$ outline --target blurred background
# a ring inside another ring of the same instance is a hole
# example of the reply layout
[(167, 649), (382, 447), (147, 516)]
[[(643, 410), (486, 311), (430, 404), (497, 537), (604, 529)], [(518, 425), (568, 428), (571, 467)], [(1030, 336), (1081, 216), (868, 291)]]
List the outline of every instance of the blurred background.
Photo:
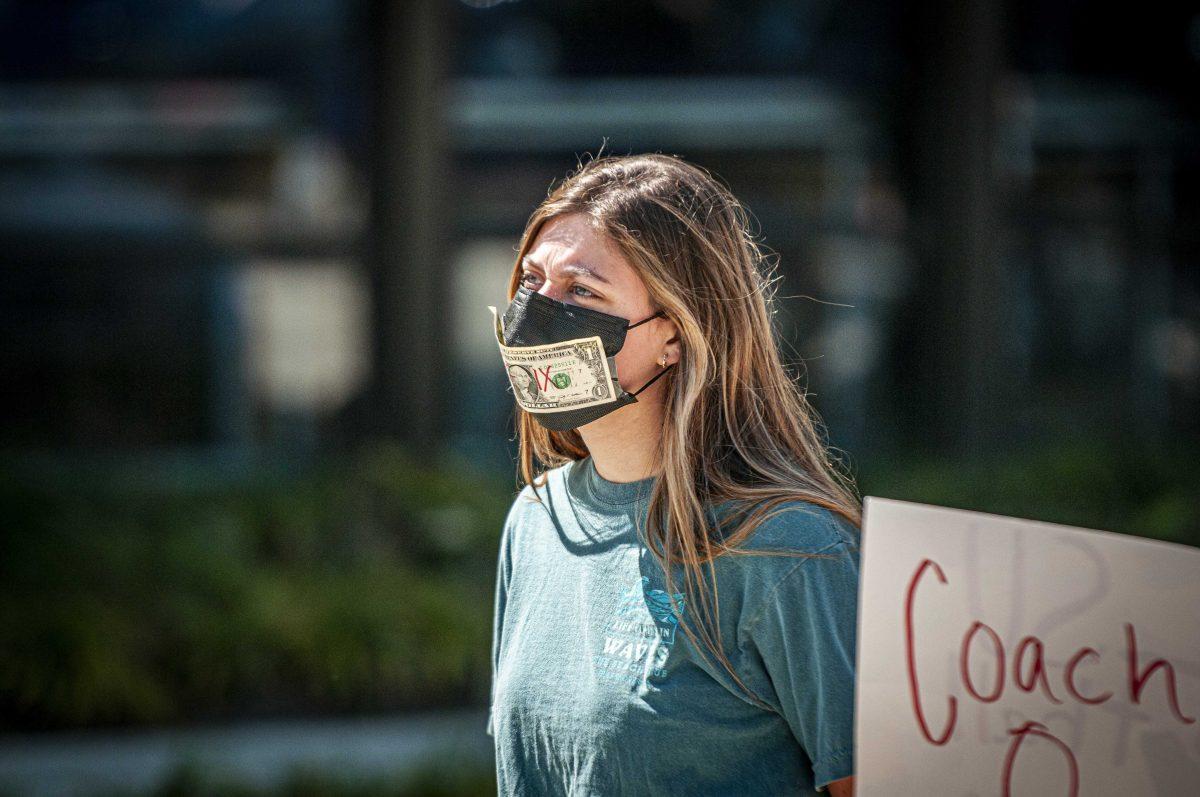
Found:
[(1197, 145), (1200, 5), (1013, 0), (992, 3), (796, 0), (376, 0), (109, 0), (0, 3), (0, 364), (5, 376), (0, 468), (0, 791), (15, 794), (493, 794), (491, 739), (485, 735), (493, 587), (499, 530), (516, 488), (513, 405), (489, 330), (487, 304), (501, 305), (524, 221), (549, 189), (592, 153), (674, 153), (716, 172), (753, 213), (760, 238), (778, 257), (780, 330), (835, 448), (866, 494), (981, 510), (1200, 545), (1200, 158)]

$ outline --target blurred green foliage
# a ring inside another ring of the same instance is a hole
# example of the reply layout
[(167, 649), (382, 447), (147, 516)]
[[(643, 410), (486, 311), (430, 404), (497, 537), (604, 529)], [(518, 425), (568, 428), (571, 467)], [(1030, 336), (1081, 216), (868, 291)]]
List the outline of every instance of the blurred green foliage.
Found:
[(94, 471), (33, 480), (7, 471), (0, 478), (7, 527), (0, 546), (0, 707), (7, 727), (43, 728), (122, 723), (150, 724), (249, 715), (378, 710), (485, 703), (490, 676), (490, 636), (496, 553), (503, 520), (513, 494), (504, 486), (454, 466), (417, 463), (399, 446), (378, 443), (300, 476), (263, 475), (241, 485), (166, 487)]
[[(486, 703), (490, 678), (490, 627), (498, 539), (516, 485), (475, 475), (459, 463), (419, 463), (397, 446), (379, 442), (300, 475), (266, 474), (236, 485), (207, 485), (201, 480), (153, 483), (95, 469), (33, 479), (11, 470), (0, 473), (0, 495), (8, 520), (0, 545), (0, 711), (8, 728), (49, 728), (128, 723), (157, 724), (241, 716), (377, 711)], [(857, 473), (862, 493), (964, 508), (1200, 545), (1200, 465), (1185, 451), (1115, 449), (1098, 442), (1058, 441), (967, 467), (939, 457), (878, 458)]]
[[(190, 765), (179, 768), (150, 794), (155, 797), (478, 797), (497, 794), (494, 766), (469, 764), (448, 752), (438, 756), (405, 775), (358, 776), (354, 777), (307, 769), (298, 769), (278, 785), (263, 787), (241, 783), (213, 775), (199, 767)], [(121, 797), (131, 797), (137, 793), (122, 793)]]
[(1103, 530), (1200, 547), (1200, 459), (1190, 447), (1154, 447), (1144, 444), (1122, 446), (1095, 439), (1072, 438), (1049, 441), (1041, 446), (996, 454), (970, 466), (921, 456), (882, 458), (861, 468), (857, 475), (862, 494), (905, 500)]

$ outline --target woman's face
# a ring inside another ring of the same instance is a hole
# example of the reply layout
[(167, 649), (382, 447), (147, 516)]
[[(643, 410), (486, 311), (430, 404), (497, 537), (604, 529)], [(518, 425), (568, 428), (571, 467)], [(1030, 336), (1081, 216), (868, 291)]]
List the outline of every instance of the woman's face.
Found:
[[(621, 317), (635, 323), (655, 313), (648, 291), (639, 276), (603, 235), (592, 228), (586, 217), (579, 213), (552, 218), (543, 225), (522, 264), (521, 284), (549, 298)], [(624, 344), (615, 358), (619, 382), (627, 392), (638, 389), (661, 370), (659, 363), (665, 354), (667, 366), (678, 360), (678, 345), (674, 323), (663, 317), (658, 317), (627, 332)], [(647, 394), (661, 384), (661, 380), (647, 390)]]

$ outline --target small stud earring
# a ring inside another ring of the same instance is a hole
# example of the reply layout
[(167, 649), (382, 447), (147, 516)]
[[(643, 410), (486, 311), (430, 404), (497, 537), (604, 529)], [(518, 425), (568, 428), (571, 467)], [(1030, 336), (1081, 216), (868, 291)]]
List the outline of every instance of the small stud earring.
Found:
[(664, 367), (665, 369), (667, 358), (668, 357), (664, 354), (660, 359), (659, 363), (660, 367)]

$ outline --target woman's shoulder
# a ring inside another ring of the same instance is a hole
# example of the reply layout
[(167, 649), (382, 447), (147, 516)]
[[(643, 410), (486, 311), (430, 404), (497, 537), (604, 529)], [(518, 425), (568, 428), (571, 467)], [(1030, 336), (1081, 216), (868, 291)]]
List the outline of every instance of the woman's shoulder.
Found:
[(549, 505), (554, 500), (552, 493), (560, 489), (571, 467), (576, 463), (573, 459), (562, 464), (544, 471), (531, 482), (524, 484), (514, 497), (508, 513), (506, 525), (510, 525), (530, 513), (544, 513), (552, 510)]
[[(721, 555), (717, 561), (720, 579), (742, 597), (733, 604), (738, 623), (748, 623), (738, 633), (747, 633), (755, 623), (768, 605), (787, 604), (781, 611), (799, 611), (808, 604), (800, 596), (814, 589), (833, 595), (836, 591), (848, 600), (859, 571), (860, 532), (857, 525), (836, 511), (803, 498), (783, 501), (762, 501), (752, 504), (750, 516), (764, 510), (766, 516), (745, 538), (728, 544), (737, 552)], [(788, 589), (792, 593), (781, 593), (779, 589)]]
[(817, 553), (841, 547), (856, 551), (861, 542), (861, 532), (857, 525), (838, 512), (806, 499), (796, 499), (760, 501), (752, 504), (723, 502), (715, 507), (715, 517), (721, 522), (721, 538), (728, 540), (740, 527), (743, 522), (758, 515), (761, 519), (749, 535), (734, 546), (743, 550), (774, 550), (798, 553)]

